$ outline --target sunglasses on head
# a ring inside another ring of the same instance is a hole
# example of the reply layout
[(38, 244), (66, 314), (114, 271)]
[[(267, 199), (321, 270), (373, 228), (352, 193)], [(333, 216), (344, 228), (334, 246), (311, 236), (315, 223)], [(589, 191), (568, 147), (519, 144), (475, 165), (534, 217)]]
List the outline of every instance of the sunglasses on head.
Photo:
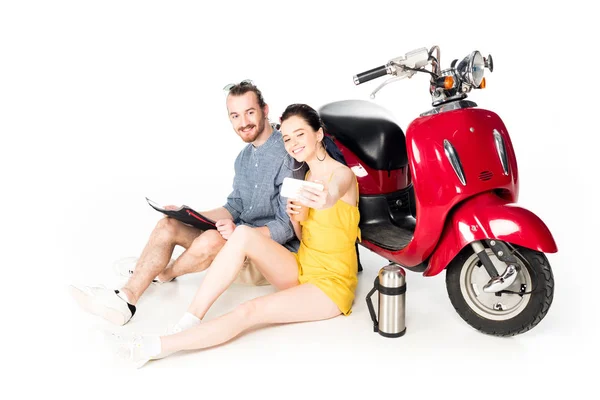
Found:
[(245, 86), (254, 85), (253, 81), (249, 79), (245, 79), (239, 83), (231, 83), (227, 85), (223, 88), (224, 91), (229, 92), (233, 87), (237, 85), (241, 86)]

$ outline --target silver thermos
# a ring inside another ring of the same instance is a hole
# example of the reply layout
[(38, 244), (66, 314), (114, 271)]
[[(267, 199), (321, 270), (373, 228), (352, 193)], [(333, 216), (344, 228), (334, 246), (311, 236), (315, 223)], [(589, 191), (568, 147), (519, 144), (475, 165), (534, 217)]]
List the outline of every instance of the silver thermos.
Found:
[[(374, 324), (374, 331), (385, 337), (393, 338), (402, 336), (406, 333), (405, 318), (405, 296), (406, 288), (405, 271), (397, 263), (391, 263), (380, 270), (375, 280), (373, 289), (369, 293), (366, 298), (370, 314)], [(375, 291), (379, 292), (378, 302), (379, 304), (378, 321), (374, 309), (371, 298)]]

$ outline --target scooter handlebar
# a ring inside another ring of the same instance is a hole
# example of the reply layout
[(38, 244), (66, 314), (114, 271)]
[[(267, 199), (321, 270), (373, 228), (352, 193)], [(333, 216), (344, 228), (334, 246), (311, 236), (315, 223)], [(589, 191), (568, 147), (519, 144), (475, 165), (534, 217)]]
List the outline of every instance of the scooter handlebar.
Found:
[(358, 74), (353, 77), (355, 85), (358, 85), (377, 78), (386, 75), (388, 72), (388, 67), (385, 65), (383, 65), (372, 69)]

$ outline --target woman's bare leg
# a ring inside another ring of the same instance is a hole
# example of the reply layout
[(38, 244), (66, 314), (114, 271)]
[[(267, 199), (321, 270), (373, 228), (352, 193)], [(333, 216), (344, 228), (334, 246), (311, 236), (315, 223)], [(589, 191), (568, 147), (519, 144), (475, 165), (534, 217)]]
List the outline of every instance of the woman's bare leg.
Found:
[(248, 329), (255, 326), (265, 324), (298, 322), (322, 320), (332, 318), (341, 314), (336, 304), (323, 292), (317, 287), (311, 284), (303, 284), (278, 292), (254, 299), (239, 306), (232, 312), (184, 331), (180, 333), (161, 337), (161, 356), (168, 355), (181, 350), (201, 349), (214, 346), (228, 341)]
[(215, 258), (187, 311), (202, 319), (214, 302), (233, 282), (237, 276), (246, 258), (249, 257), (267, 280), (279, 289), (283, 289), (298, 285), (298, 269), (295, 257), (289, 250), (250, 227), (238, 226)]

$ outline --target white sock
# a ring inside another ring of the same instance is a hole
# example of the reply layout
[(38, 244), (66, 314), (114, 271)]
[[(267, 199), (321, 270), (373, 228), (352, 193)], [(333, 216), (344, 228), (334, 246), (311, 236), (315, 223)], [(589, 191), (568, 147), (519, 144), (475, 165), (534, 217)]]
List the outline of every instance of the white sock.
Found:
[(199, 318), (192, 314), (188, 312), (186, 312), (177, 324), (181, 329), (182, 331), (196, 326), (200, 324), (202, 322)]
[(121, 290), (119, 290), (118, 293), (116, 293), (118, 297), (119, 297), (129, 304), (131, 304), (130, 300), (129, 299), (125, 293)]

